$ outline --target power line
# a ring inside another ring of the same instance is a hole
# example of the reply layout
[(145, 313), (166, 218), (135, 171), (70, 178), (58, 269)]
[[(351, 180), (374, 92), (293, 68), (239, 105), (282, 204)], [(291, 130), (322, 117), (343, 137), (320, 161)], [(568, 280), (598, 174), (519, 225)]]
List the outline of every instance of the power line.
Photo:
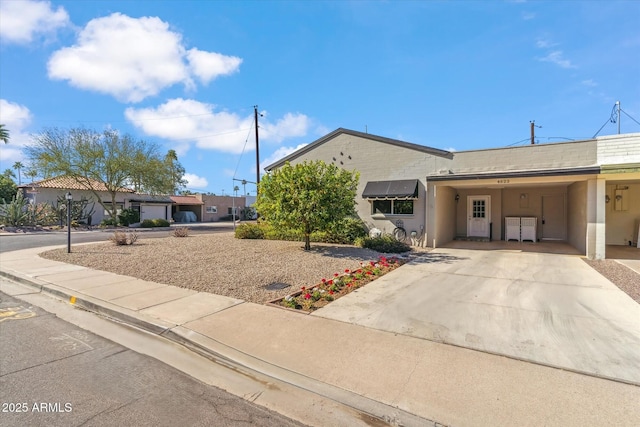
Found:
[[(238, 162), (234, 171), (233, 178), (234, 179), (236, 178), (236, 174), (243, 155), (245, 151), (246, 147), (252, 128), (252, 126), (250, 126), (249, 129), (249, 133), (248, 133), (243, 146), (243, 149), (238, 160)], [(252, 125), (254, 124), (255, 118), (252, 121)], [(257, 167), (259, 168), (259, 164)]]
[(627, 113), (623, 110), (621, 108), (620, 112), (621, 111), (637, 124), (640, 125), (640, 122), (639, 122), (634, 118)]

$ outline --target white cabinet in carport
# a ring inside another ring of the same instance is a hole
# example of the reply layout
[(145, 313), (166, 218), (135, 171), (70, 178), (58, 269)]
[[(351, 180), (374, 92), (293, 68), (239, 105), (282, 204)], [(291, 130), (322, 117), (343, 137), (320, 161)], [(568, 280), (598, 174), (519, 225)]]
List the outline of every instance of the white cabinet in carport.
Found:
[(505, 217), (505, 240), (507, 241), (514, 240), (521, 241), (521, 224), (520, 217)]
[(533, 217), (505, 217), (505, 241), (516, 240), (520, 242), (528, 240), (533, 242), (537, 242), (537, 218)]
[(528, 240), (533, 242), (537, 241), (537, 217), (520, 217), (521, 225), (521, 241), (525, 241)]

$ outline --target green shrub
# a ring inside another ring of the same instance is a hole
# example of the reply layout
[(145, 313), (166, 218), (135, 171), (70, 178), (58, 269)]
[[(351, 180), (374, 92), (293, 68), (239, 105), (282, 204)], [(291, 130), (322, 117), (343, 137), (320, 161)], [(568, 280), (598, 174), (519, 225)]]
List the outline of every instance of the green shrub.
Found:
[(138, 211), (130, 208), (126, 209), (123, 209), (118, 216), (118, 220), (121, 225), (126, 226), (136, 223), (140, 221), (140, 216)]
[(115, 219), (110, 218), (106, 218), (102, 220), (100, 224), (101, 227), (112, 226), (116, 226), (117, 224), (117, 220)]
[(141, 227), (144, 228), (165, 227), (169, 227), (170, 223), (166, 220), (162, 219), (146, 219), (141, 222)]
[(153, 220), (149, 219), (146, 219), (142, 221), (140, 225), (143, 228), (152, 228), (154, 227), (154, 223)]
[(259, 224), (240, 224), (235, 230), (235, 238), (240, 239), (265, 239), (265, 234), (264, 227)]
[(411, 247), (407, 244), (396, 239), (389, 235), (385, 235), (378, 237), (364, 237), (357, 239), (357, 244), (362, 247), (384, 253), (400, 253), (410, 251)]
[(347, 218), (332, 224), (326, 232), (319, 232), (317, 237), (322, 237), (322, 239), (314, 240), (328, 243), (353, 244), (359, 238), (366, 237), (368, 232), (365, 224), (360, 218), (354, 217), (347, 217)]
[(29, 200), (23, 197), (22, 192), (18, 192), (11, 202), (5, 202), (0, 205), (0, 222), (4, 223), (5, 225), (16, 226), (28, 225), (32, 217), (29, 211)]

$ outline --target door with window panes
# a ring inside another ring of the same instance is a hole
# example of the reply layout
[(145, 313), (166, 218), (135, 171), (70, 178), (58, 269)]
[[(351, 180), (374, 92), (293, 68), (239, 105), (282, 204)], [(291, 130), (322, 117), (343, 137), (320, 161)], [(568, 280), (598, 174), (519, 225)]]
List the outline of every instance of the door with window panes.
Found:
[(467, 237), (489, 237), (490, 229), (490, 196), (468, 196), (467, 201), (468, 220), (467, 229)]

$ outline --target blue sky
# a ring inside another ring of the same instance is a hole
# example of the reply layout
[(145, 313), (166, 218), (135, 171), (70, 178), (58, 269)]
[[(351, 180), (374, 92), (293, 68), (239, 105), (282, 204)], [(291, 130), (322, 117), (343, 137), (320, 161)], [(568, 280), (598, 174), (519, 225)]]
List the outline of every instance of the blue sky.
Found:
[(590, 138), (606, 123), (599, 135), (616, 134), (618, 125), (607, 122), (618, 99), (622, 107), (621, 133), (640, 132), (640, 116), (640, 1), (188, 1), (50, 1), (0, 0), (0, 121), (11, 131), (11, 143), (0, 146), (0, 171), (10, 167), (17, 161), (28, 163), (21, 150), (32, 135), (48, 127), (112, 128), (158, 144), (164, 150), (175, 149), (186, 170), (190, 190), (230, 194), (233, 177), (255, 181), (253, 106), (258, 105), (260, 113), (260, 155), (262, 167), (339, 127), (347, 128), (442, 149), (465, 150), (507, 146), (529, 138), (529, 122), (535, 119), (537, 140), (542, 143)]

